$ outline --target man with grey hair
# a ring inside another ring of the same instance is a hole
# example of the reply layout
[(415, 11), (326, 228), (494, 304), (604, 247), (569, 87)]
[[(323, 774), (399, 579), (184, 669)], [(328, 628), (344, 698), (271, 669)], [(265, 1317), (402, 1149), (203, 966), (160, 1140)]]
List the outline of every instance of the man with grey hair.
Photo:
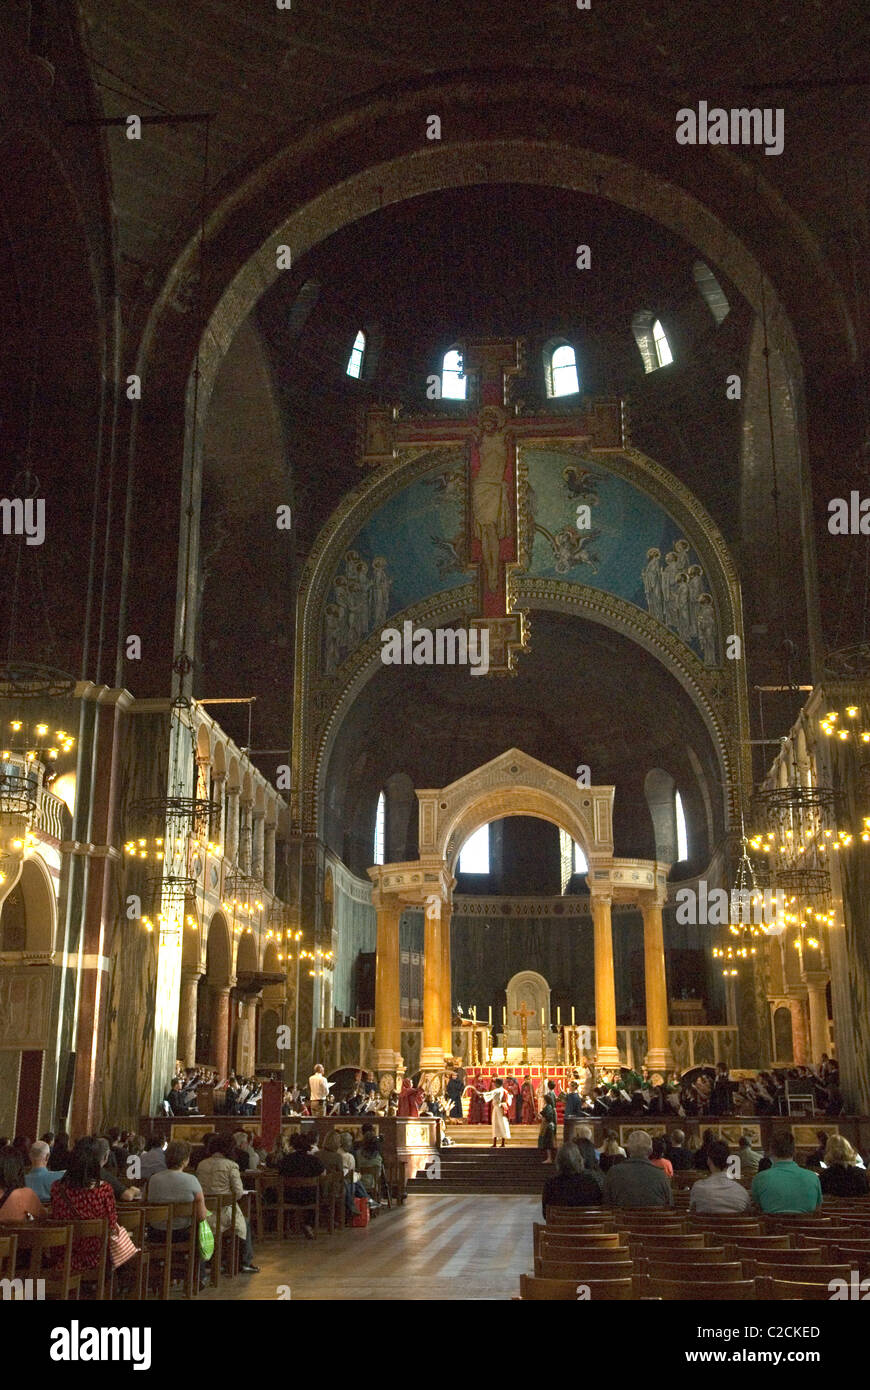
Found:
[(49, 1144), (41, 1140), (33, 1143), (29, 1150), (31, 1166), (30, 1170), (25, 1176), (25, 1184), (33, 1190), (44, 1205), (48, 1207), (51, 1185), (65, 1174), (61, 1171), (49, 1170), (47, 1166), (50, 1150)]
[(674, 1204), (670, 1181), (663, 1170), (653, 1165), (649, 1158), (652, 1148), (652, 1138), (646, 1131), (636, 1130), (631, 1132), (626, 1142), (627, 1160), (609, 1168), (605, 1178), (603, 1196), (604, 1204), (620, 1208), (669, 1208)]

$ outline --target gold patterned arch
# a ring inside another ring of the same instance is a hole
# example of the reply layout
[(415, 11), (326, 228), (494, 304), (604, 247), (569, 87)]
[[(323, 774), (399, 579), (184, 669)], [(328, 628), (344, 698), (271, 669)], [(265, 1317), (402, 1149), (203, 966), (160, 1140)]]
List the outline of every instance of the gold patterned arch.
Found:
[[(730, 636), (741, 656), (709, 668), (670, 630), (629, 601), (586, 584), (530, 575), (519, 565), (510, 574), (512, 608), (547, 610), (582, 617), (624, 635), (655, 657), (687, 692), (706, 726), (721, 766), (725, 823), (735, 825), (739, 819), (740, 786), (749, 786), (749, 722), (741, 594), (737, 573), (723, 536), (699, 500), (668, 470), (634, 448), (587, 450), (585, 456), (644, 492), (673, 518), (697, 552), (711, 587), (723, 641)], [(297, 603), (295, 693), (293, 736), (293, 786), (301, 790), (296, 817), (308, 833), (323, 833), (324, 785), (330, 755), (341, 726), (359, 693), (382, 667), (380, 635), (373, 631), (331, 676), (324, 673), (322, 655), (324, 612), (334, 574), (353, 538), (386, 501), (437, 466), (465, 463), (461, 452), (412, 445), (398, 448), (396, 458), (365, 477), (342, 501), (318, 536), (303, 571)], [(435, 593), (390, 616), (390, 626), (399, 627), (407, 619), (426, 627), (448, 626), (468, 617), (475, 600), (475, 585), (471, 582), (454, 589)], [(525, 475), (521, 455), (518, 483), (519, 532), (525, 534)], [(576, 445), (549, 446), (552, 451), (577, 455)]]

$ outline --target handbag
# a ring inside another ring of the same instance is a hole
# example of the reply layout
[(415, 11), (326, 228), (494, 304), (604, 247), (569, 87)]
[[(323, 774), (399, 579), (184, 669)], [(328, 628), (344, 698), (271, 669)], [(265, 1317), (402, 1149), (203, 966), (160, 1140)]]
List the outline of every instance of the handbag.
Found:
[(209, 1261), (212, 1257), (214, 1250), (214, 1234), (211, 1227), (207, 1221), (199, 1221), (198, 1237), (200, 1254), (204, 1261)]
[(117, 1224), (109, 1230), (108, 1249), (109, 1255), (113, 1268), (119, 1268), (140, 1252), (128, 1230), (119, 1224)]

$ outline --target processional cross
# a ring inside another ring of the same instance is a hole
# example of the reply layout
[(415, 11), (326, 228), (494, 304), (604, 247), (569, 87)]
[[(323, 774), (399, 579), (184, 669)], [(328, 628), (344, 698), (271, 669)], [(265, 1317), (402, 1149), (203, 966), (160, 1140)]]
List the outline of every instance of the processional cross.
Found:
[(514, 1015), (520, 1018), (522, 1049), (523, 1055), (522, 1060), (524, 1064), (528, 1063), (527, 1027), (528, 1023), (528, 1018), (532, 1016), (532, 1011), (528, 1010), (525, 1001), (521, 1001), (520, 1009), (513, 1011)]
[(424, 451), (462, 447), (466, 450), (467, 519), (464, 554), (477, 579), (477, 612), (469, 616), (470, 627), (489, 630), (489, 674), (504, 675), (514, 671), (515, 653), (527, 644), (526, 614), (511, 607), (509, 572), (528, 562), (520, 532), (520, 495), (517, 462), (518, 445), (566, 441), (582, 447), (617, 448), (623, 444), (621, 403), (617, 400), (585, 400), (584, 409), (566, 415), (525, 413), (520, 403), (511, 402), (512, 384), (524, 372), (522, 340), (481, 339), (466, 341), (460, 348), (464, 376), (468, 379), (469, 414), (448, 419), (433, 414), (404, 415), (396, 405), (369, 407), (364, 420), (361, 466), (375, 468), (390, 462), (403, 450)]

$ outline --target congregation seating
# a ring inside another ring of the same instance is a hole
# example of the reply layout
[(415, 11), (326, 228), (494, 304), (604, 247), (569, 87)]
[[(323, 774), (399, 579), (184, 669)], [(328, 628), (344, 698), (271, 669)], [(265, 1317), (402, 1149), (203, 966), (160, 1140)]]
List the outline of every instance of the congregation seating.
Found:
[(742, 1214), (698, 1215), (682, 1210), (547, 1207), (546, 1221), (532, 1223), (533, 1273), (520, 1277), (521, 1300), (577, 1301), (626, 1298), (677, 1301), (831, 1299), (830, 1281), (870, 1275), (870, 1211), (862, 1198), (826, 1202), (821, 1214)]

